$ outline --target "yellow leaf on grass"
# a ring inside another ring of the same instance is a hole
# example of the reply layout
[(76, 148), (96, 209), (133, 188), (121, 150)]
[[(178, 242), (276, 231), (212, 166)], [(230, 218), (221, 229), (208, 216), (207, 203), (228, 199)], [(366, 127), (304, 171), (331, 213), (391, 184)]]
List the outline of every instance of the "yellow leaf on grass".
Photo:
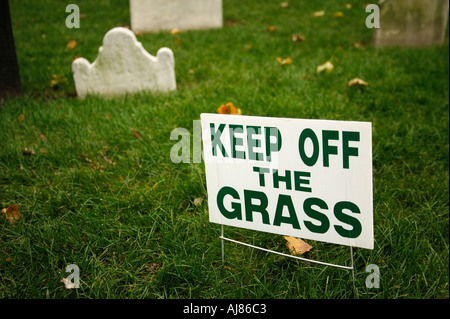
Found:
[(24, 114), (20, 114), (18, 117), (18, 119), (19, 123), (23, 122), (25, 118), (25, 115)]
[(52, 76), (52, 80), (50, 82), (51, 87), (55, 89), (57, 89), (59, 85), (59, 84), (66, 83), (67, 83), (67, 79), (64, 77), (57, 74), (53, 74)]
[(72, 289), (77, 288), (75, 284), (70, 280), (66, 278), (64, 278), (60, 281), (64, 283), (66, 289)]
[(276, 27), (272, 26), (269, 26), (265, 29), (269, 32), (273, 32), (276, 31)]
[(301, 42), (305, 40), (305, 37), (301, 35), (297, 34), (293, 34), (295, 35), (292, 35), (291, 40), (294, 42)]
[(180, 30), (178, 28), (174, 28), (170, 30), (170, 34), (172, 35), (176, 35), (180, 33)]
[(332, 16), (340, 18), (344, 16), (344, 13), (342, 11), (338, 11), (332, 14), (334, 15)]
[(232, 102), (228, 102), (228, 103), (222, 105), (218, 108), (217, 112), (220, 114), (235, 114), (240, 115), (242, 114), (241, 109), (235, 107), (233, 103)]
[(350, 87), (360, 85), (367, 86), (369, 83), (359, 78), (355, 78), (353, 79), (348, 82), (348, 86)]
[(280, 7), (285, 8), (286, 8), (290, 5), (289, 4), (288, 2), (281, 2), (280, 5)]
[(293, 255), (300, 255), (312, 249), (312, 246), (303, 241), (302, 239), (289, 236), (284, 236), (287, 242), (286, 244), (289, 249)]
[(319, 73), (324, 72), (329, 73), (334, 69), (334, 65), (329, 61), (327, 61), (327, 62), (317, 67), (316, 71)]
[(69, 49), (73, 49), (77, 46), (77, 42), (74, 40), (70, 40), (67, 45), (68, 50)]
[(317, 11), (313, 13), (313, 16), (318, 17), (323, 16), (325, 15), (325, 11), (321, 10), (322, 11)]
[(2, 215), (12, 224), (14, 223), (22, 217), (21, 212), (20, 214), (19, 207), (15, 204), (13, 204), (4, 209), (3, 207), (2, 211)]
[(199, 198), (195, 198), (193, 204), (194, 202), (194, 205), (198, 207), (199, 206), (202, 204), (204, 199), (201, 197), (197, 197)]
[(291, 58), (282, 59), (281, 57), (277, 57), (277, 61), (281, 66), (289, 64), (293, 64), (291, 63), (293, 62)]

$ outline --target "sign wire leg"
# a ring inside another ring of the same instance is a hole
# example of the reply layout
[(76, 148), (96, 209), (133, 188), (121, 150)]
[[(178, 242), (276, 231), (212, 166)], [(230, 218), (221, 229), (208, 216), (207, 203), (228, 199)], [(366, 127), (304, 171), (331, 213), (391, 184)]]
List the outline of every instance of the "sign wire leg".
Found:
[(354, 265), (353, 251), (353, 247), (351, 246), (350, 246), (351, 264), (352, 280), (353, 288), (353, 292), (354, 298), (357, 298), (355, 283)]
[(224, 238), (224, 232), (223, 225), (221, 225), (221, 238), (222, 236), (221, 242), (222, 258), (222, 262), (224, 265), (224, 241), (223, 236)]

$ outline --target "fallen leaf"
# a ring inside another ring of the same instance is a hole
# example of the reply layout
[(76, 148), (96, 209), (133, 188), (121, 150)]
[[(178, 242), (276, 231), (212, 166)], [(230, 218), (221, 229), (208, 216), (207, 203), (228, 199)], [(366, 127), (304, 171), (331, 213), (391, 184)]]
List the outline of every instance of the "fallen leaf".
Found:
[(46, 136), (44, 134), (38, 133), (37, 136), (38, 138), (44, 141), (47, 141), (48, 140)]
[(108, 158), (100, 151), (99, 152), (99, 153), (102, 159), (107, 163), (114, 166), (116, 165), (116, 162), (115, 162)]
[(287, 242), (286, 244), (289, 249), (293, 255), (300, 255), (312, 249), (312, 246), (303, 241), (302, 239), (289, 236), (284, 236)]
[(282, 59), (281, 57), (277, 57), (277, 61), (281, 66), (285, 65), (292, 64), (292, 62), (293, 62), (291, 58)]
[(170, 30), (170, 34), (172, 35), (176, 35), (180, 33), (180, 30), (178, 28), (174, 28)]
[(41, 150), (40, 148), (40, 152), (43, 154), (48, 154), (48, 150), (46, 148), (42, 148)]
[(348, 86), (350, 87), (360, 85), (367, 86), (369, 83), (359, 78), (355, 78), (353, 79), (348, 82)]
[(137, 138), (138, 139), (142, 140), (142, 137), (138, 131), (136, 130), (131, 129), (132, 131), (133, 136)]
[(12, 224), (14, 223), (22, 217), (21, 212), (20, 214), (19, 207), (15, 204), (13, 204), (5, 208), (2, 209), (2, 214), (6, 215), (4, 217)]
[(68, 50), (69, 49), (73, 49), (77, 46), (77, 42), (74, 40), (70, 40), (67, 45)]
[(110, 114), (105, 114), (104, 118), (108, 120), (112, 117), (111, 116)]
[(313, 16), (318, 17), (323, 16), (325, 15), (325, 11), (321, 10), (322, 11), (317, 11), (313, 13)]
[(235, 114), (240, 115), (242, 114), (241, 109), (235, 107), (233, 103), (232, 102), (228, 102), (228, 103), (222, 105), (218, 108), (217, 112), (220, 114)]
[(23, 150), (22, 148), (22, 153), (25, 155), (34, 155), (35, 153), (36, 152), (32, 149), (24, 148)]
[(75, 284), (76, 283), (74, 283), (70, 280), (66, 278), (64, 278), (60, 281), (64, 283), (66, 289), (72, 289), (77, 288)]
[(287, 2), (281, 2), (280, 5), (280, 7), (285, 8), (289, 6), (289, 3)]
[(349, 9), (348, 10), (352, 8), (352, 5), (350, 3), (346, 3), (345, 7), (347, 8), (345, 9)]
[(25, 115), (24, 114), (20, 114), (18, 117), (18, 119), (19, 123), (23, 122), (25, 118)]
[(324, 72), (329, 73), (334, 69), (334, 65), (329, 61), (328, 61), (322, 65), (318, 66), (317, 69), (317, 73), (320, 73), (326, 71)]
[(338, 11), (332, 14), (334, 15), (332, 16), (340, 18), (344, 16), (344, 13), (342, 11)]
[(57, 89), (59, 85), (59, 84), (66, 83), (67, 83), (67, 79), (66, 78), (61, 76), (57, 74), (53, 74), (52, 76), (52, 80), (50, 82), (51, 87), (55, 89)]
[(276, 27), (272, 26), (269, 26), (265, 29), (269, 32), (273, 32), (276, 31)]
[(201, 197), (197, 198), (195, 198), (194, 201), (194, 205), (198, 207), (199, 206), (202, 204), (204, 199)]
[(291, 40), (294, 42), (301, 42), (305, 40), (305, 37), (301, 35), (297, 34), (293, 34), (295, 35), (292, 35)]

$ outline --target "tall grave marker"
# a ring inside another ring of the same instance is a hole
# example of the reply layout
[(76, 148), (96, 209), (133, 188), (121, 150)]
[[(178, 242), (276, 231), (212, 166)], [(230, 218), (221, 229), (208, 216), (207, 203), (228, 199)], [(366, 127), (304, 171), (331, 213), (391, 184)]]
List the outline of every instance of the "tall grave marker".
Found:
[(0, 1), (0, 98), (9, 95), (7, 94), (21, 93), (21, 86), (19, 70), (16, 54), (9, 7), (9, 2), (7, 0), (3, 1)]

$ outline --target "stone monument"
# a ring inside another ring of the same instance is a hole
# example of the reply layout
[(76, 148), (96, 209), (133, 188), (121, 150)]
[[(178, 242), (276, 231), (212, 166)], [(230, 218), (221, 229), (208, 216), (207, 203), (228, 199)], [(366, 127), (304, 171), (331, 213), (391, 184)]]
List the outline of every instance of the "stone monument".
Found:
[(78, 96), (82, 98), (88, 94), (92, 94), (107, 97), (142, 91), (164, 92), (169, 91), (176, 90), (176, 84), (174, 66), (174, 56), (172, 50), (168, 48), (160, 48), (155, 56), (150, 55), (137, 40), (135, 35), (131, 30), (120, 27), (109, 30), (104, 37), (102, 46), (99, 49), (99, 53), (95, 61), (91, 64), (84, 58), (77, 58), (72, 63), (72, 68), (75, 85)]
[(391, 47), (395, 46), (410, 47), (416, 47), (429, 46), (441, 44), (444, 40), (447, 25), (449, 8), (449, 0), (385, 0), (380, 5), (380, 28), (374, 29), (373, 40), (374, 47)]
[(19, 69), (16, 54), (9, 7), (9, 2), (7, 1), (0, 1), (0, 98), (8, 96), (8, 95), (21, 93), (21, 85)]
[(130, 5), (131, 27), (134, 32), (138, 33), (177, 29), (181, 30), (219, 28), (223, 26), (222, 9), (222, 0), (130, 0)]

